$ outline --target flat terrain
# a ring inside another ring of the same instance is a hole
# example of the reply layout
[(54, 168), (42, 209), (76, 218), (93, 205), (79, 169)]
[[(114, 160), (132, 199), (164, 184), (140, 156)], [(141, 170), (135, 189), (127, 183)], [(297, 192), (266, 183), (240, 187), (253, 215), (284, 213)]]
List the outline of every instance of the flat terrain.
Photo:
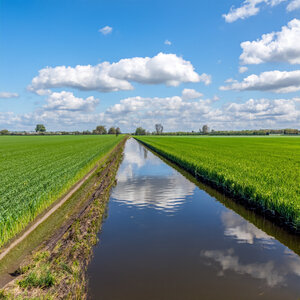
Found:
[(68, 189), (94, 167), (97, 161), (114, 148), (123, 137), (109, 136), (20, 136), (13, 137), (11, 136), (0, 137), (0, 243), (0, 247), (15, 235), (27, 226), (29, 222), (61, 196), (68, 191)]
[(247, 199), (273, 212), (284, 218), (286, 222), (290, 222), (295, 228), (300, 229), (300, 138), (296, 137), (171, 137), (139, 136), (137, 138), (162, 155), (194, 174), (214, 183), (219, 187), (227, 190), (233, 195)]

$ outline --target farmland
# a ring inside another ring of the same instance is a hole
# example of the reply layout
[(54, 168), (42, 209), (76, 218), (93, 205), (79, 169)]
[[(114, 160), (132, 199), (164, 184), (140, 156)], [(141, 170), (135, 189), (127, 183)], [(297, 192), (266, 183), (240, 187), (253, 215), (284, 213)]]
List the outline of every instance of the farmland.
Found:
[(0, 248), (11, 238), (23, 229), (40, 213), (66, 192), (69, 188), (86, 174), (96, 163), (100, 159), (117, 145), (123, 137), (119, 137), (106, 135), (107, 136), (31, 136), (29, 137), (15, 136), (0, 137), (0, 212)]
[(282, 218), (296, 230), (300, 230), (300, 139), (296, 137), (178, 137), (142, 137), (137, 138), (158, 153), (179, 165), (194, 175), (210, 182), (219, 188), (227, 191), (233, 196), (248, 200)]

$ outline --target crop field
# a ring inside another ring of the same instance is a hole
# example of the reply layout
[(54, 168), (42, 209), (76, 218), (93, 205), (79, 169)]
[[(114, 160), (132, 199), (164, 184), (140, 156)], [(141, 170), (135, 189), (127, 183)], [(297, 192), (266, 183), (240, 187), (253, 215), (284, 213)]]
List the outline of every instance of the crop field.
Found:
[(0, 137), (0, 247), (16, 234), (26, 227), (36, 216), (62, 195), (75, 183), (91, 170), (97, 161), (111, 150), (120, 142), (123, 137), (110, 136), (7, 136)]
[(294, 137), (146, 137), (140, 137), (139, 135), (138, 139), (163, 156), (176, 163), (197, 177), (201, 177), (216, 184), (220, 188), (226, 189), (233, 195), (252, 201), (280, 216), (298, 230), (300, 229), (300, 138)]

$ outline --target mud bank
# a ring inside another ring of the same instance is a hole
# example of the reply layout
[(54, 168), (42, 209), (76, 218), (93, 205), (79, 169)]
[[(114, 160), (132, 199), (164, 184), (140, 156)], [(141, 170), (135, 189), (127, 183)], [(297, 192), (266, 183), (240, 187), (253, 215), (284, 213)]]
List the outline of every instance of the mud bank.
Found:
[(32, 254), (28, 255), (22, 263), (15, 271), (11, 273), (12, 279), (0, 292), (0, 299), (86, 299), (86, 268), (91, 256), (92, 248), (97, 242), (97, 234), (100, 229), (108, 200), (111, 187), (115, 184), (115, 176), (122, 158), (123, 149), (127, 138), (124, 138), (74, 195), (72, 196), (77, 205), (76, 212), (69, 216), (50, 238), (43, 242)]

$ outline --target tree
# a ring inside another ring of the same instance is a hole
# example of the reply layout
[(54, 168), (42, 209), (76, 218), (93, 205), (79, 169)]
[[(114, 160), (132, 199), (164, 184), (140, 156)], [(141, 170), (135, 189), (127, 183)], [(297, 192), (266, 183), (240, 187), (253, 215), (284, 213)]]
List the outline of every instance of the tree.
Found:
[(5, 129), (4, 129), (0, 131), (0, 135), (8, 135), (9, 133), (9, 131)]
[(96, 134), (107, 134), (107, 131), (105, 127), (106, 126), (100, 125), (99, 126), (98, 125), (94, 131), (93, 129), (93, 133)]
[(37, 124), (35, 130), (37, 132), (41, 133), (42, 132), (46, 132), (46, 129), (44, 125), (42, 124)]
[(209, 133), (209, 129), (208, 125), (203, 125), (202, 129), (202, 133), (205, 134)]
[(141, 127), (138, 127), (135, 132), (135, 135), (145, 135), (146, 134), (146, 130)]
[(116, 135), (117, 137), (120, 133), (121, 135), (121, 131), (119, 127), (117, 127), (116, 130)]
[(108, 131), (108, 134), (116, 134), (116, 129), (114, 127), (110, 127)]
[(160, 124), (156, 124), (155, 127), (157, 135), (162, 134), (163, 130), (163, 126)]
[(296, 129), (291, 129), (287, 128), (289, 129), (284, 129), (284, 134), (298, 134), (298, 130)]

